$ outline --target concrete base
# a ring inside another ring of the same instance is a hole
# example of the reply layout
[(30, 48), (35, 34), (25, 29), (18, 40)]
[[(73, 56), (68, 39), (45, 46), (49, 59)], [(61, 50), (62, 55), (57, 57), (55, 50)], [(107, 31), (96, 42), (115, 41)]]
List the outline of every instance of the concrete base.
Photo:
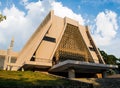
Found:
[(68, 77), (71, 78), (75, 78), (75, 70), (73, 69), (69, 69), (68, 72)]

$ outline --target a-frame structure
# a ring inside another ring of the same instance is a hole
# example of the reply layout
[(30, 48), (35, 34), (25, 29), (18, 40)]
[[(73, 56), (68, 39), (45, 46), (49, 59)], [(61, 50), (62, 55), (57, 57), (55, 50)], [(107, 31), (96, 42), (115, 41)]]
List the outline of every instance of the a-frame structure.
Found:
[(89, 31), (89, 28), (86, 26), (79, 25), (79, 23), (78, 22), (66, 17), (65, 18), (61, 18), (55, 15), (53, 11), (51, 11), (46, 17), (44, 20), (23, 48), (19, 54), (17, 58), (17, 60), (15, 64), (7, 64), (9, 65), (11, 70), (18, 70), (22, 68), (27, 69), (49, 69), (50, 72), (69, 72), (69, 74), (72, 78), (73, 77), (76, 76), (72, 74), (72, 76), (71, 75), (72, 71), (74, 74), (74, 71), (80, 73), (78, 72), (87, 73), (93, 73), (97, 74), (98, 73), (102, 73), (108, 69), (111, 68), (116, 68), (116, 66), (105, 65), (105, 63), (101, 55), (92, 38)]

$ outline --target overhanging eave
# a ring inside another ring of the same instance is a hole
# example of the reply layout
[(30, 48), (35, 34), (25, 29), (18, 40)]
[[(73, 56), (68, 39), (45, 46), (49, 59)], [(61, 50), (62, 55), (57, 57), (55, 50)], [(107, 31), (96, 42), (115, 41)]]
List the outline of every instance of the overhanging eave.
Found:
[(118, 68), (118, 66), (116, 65), (109, 65), (96, 63), (92, 63), (79, 61), (71, 60), (66, 60), (62, 62), (60, 62), (60, 63), (53, 66), (49, 71), (52, 72), (60, 72), (70, 69), (68, 68), (72, 68), (77, 69), (77, 70), (83, 72), (81, 71), (85, 71), (89, 73), (90, 72), (94, 72), (95, 73), (103, 71), (110, 69)]

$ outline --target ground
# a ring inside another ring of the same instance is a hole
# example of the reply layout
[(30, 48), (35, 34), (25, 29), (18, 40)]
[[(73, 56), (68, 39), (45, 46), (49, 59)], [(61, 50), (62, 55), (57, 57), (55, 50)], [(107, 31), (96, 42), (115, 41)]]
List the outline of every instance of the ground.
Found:
[(45, 88), (47, 88), (47, 87), (56, 88), (56, 87), (59, 88), (120, 88), (120, 75), (116, 75), (110, 76), (107, 78), (102, 79), (92, 78), (83, 78), (69, 79), (53, 75), (46, 72), (45, 73), (43, 72), (35, 72), (27, 71), (23, 72), (19, 71), (0, 71), (0, 87), (5, 88), (22, 88), (20, 87), (25, 88), (25, 87), (29, 88), (28, 87), (32, 88), (36, 88), (37, 85), (37, 88), (41, 88), (40, 85), (41, 86), (45, 86), (45, 87)]
[(58, 88), (62, 86), (66, 86), (64, 87), (67, 88), (77, 86), (81, 88), (89, 88), (89, 86), (92, 86), (87, 83), (80, 82), (78, 81), (74, 81), (64, 78), (58, 77), (50, 74), (42, 73), (44, 72), (39, 72), (23, 71), (25, 72), (17, 71), (0, 71), (0, 87), (5, 88), (22, 88), (20, 87), (24, 88), (25, 87), (30, 88), (28, 87), (32, 88), (36, 88), (37, 85), (37, 88), (42, 88), (39, 86), (48, 86), (46, 87), (52, 86), (52, 88), (56, 88), (57, 85), (58, 87)]

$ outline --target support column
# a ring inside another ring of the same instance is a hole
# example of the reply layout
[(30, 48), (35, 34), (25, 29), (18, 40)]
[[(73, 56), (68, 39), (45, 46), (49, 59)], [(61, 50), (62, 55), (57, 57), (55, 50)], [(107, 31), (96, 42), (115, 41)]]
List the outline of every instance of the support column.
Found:
[(11, 66), (7, 65), (7, 70), (10, 71), (11, 70)]
[(11, 62), (11, 51), (12, 51), (10, 47), (8, 50), (8, 60), (7, 65), (7, 70), (11, 70), (11, 66), (9, 65), (8, 64), (12, 63)]
[(71, 78), (75, 78), (75, 70), (73, 69), (69, 69), (68, 72), (68, 77)]
[(5, 57), (4, 66), (4, 70), (6, 70), (10, 67), (7, 66), (8, 62), (9, 64), (11, 59), (10, 57), (10, 53), (11, 51), (9, 47), (7, 50), (7, 52)]
[(102, 73), (102, 77), (105, 78), (107, 77), (107, 75), (106, 71), (103, 71)]
[(24, 71), (24, 68), (22, 67), (21, 71)]
[(5, 57), (3, 70), (7, 70), (7, 66), (8, 56), (7, 54)]

